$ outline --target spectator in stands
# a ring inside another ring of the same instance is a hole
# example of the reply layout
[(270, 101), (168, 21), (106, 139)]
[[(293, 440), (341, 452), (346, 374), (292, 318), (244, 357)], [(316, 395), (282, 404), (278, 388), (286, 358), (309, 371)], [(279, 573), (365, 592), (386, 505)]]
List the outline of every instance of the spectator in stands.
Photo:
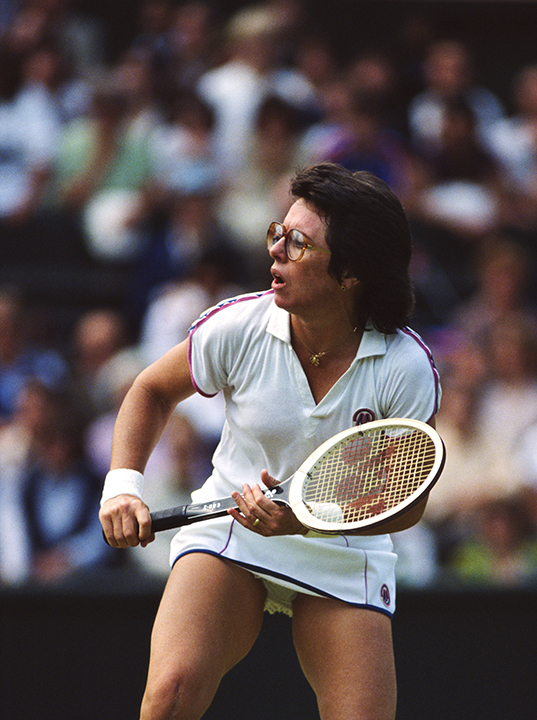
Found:
[(24, 0), (13, 14), (11, 21), (3, 30), (0, 45), (3, 56), (1, 74), (3, 82), (7, 78), (11, 79), (10, 88), (13, 93), (20, 79), (20, 69), (22, 64), (27, 56), (52, 40), (51, 35), (51, 30), (45, 5), (34, 0)]
[(496, 324), (511, 316), (515, 313), (525, 315), (530, 319), (537, 319), (537, 315), (529, 291), (529, 282), (535, 263), (534, 256), (519, 243), (511, 238), (500, 235), (494, 235), (484, 240), (473, 259), (472, 263), (467, 265), (468, 270), (475, 278), (476, 283), (475, 290), (468, 299), (459, 306), (449, 319), (450, 326), (463, 333), (472, 342), (483, 343)]
[(281, 98), (269, 95), (259, 106), (251, 136), (243, 149), (244, 167), (236, 172), (223, 188), (220, 194), (218, 216), (223, 225), (236, 240), (247, 262), (252, 288), (266, 287), (270, 282), (270, 259), (258, 239), (266, 233), (266, 218), (284, 216), (291, 202), (288, 193), (288, 180), (296, 167), (299, 136), (299, 121), (296, 108)]
[(57, 46), (62, 54), (66, 59), (73, 73), (79, 78), (87, 78), (103, 69), (105, 65), (105, 37), (104, 22), (97, 13), (82, 10), (79, 3), (69, 0), (27, 0), (26, 6), (29, 11), (40, 16), (44, 32)]
[(537, 145), (537, 63), (526, 66), (515, 75), (512, 81), (512, 96), (514, 107), (514, 112), (513, 116), (500, 118), (491, 128), (488, 136), (491, 148), (501, 162), (504, 169), (508, 173), (510, 182), (515, 184), (519, 189), (535, 198), (537, 194), (537, 157), (536, 153)]
[(415, 13), (406, 13), (399, 26), (395, 40), (391, 48), (391, 57), (397, 68), (400, 86), (400, 91), (406, 107), (412, 98), (424, 89), (424, 74), (423, 70), (425, 58), (432, 44), (441, 37), (438, 30), (437, 21), (434, 16), (423, 12), (418, 9)]
[(485, 140), (492, 125), (506, 114), (501, 102), (496, 95), (487, 88), (483, 87), (476, 81), (474, 65), (471, 50), (463, 42), (446, 39), (434, 41), (430, 46), (424, 61), (423, 73), (424, 89), (411, 100), (408, 109), (409, 130), (415, 149), (427, 153), (433, 151), (438, 144), (441, 136), (443, 119), (447, 103), (456, 100), (464, 100), (471, 109), (476, 118), (478, 136)]
[(507, 228), (513, 228), (528, 244), (533, 246), (537, 221), (537, 64), (530, 64), (522, 68), (512, 79), (512, 92), (514, 111), (510, 117), (501, 119), (493, 125), (489, 134), (490, 147), (501, 166), (505, 177), (502, 210), (502, 221)]
[(85, 417), (89, 419), (111, 408), (114, 405), (109, 386), (109, 363), (120, 351), (125, 350), (130, 343), (130, 334), (127, 320), (120, 310), (109, 308), (99, 308), (86, 311), (77, 320), (73, 329), (71, 345), (71, 361), (74, 390), (77, 401), (84, 412)]
[(54, 81), (50, 76), (57, 58), (52, 52), (43, 49), (28, 55), (20, 64), (21, 71), (17, 86), (11, 94), (6, 87), (0, 89), (0, 232), (2, 236), (3, 260), (7, 264), (19, 261), (37, 248), (37, 243), (32, 241), (32, 233), (37, 234), (36, 215), (41, 207), (52, 169), (54, 156), (57, 150), (61, 129), (60, 107), (48, 86)]
[(520, 454), (520, 439), (524, 433), (537, 419), (537, 327), (534, 319), (523, 314), (513, 313), (495, 324), (488, 335), (484, 348), (489, 368), (489, 378), (483, 392), (477, 417), (477, 427), (482, 439), (483, 469), (489, 480), (490, 493), (498, 497), (519, 491), (524, 481), (524, 471)]
[(84, 457), (81, 430), (73, 413), (73, 405), (69, 403), (60, 407), (52, 422), (39, 429), (33, 440), (31, 460), (24, 477), (24, 505), (30, 542), (31, 579), (39, 583), (58, 581), (80, 568), (111, 563), (118, 559), (103, 542), (97, 518), (101, 480), (92, 474)]
[(325, 160), (332, 148), (345, 140), (347, 136), (347, 129), (352, 113), (352, 106), (351, 93), (344, 78), (337, 76), (327, 82), (323, 87), (319, 105), (320, 119), (304, 129), (299, 139), (298, 159), (299, 165), (306, 166)]
[(431, 494), (431, 502), (426, 511), (426, 519), (434, 524), (441, 523), (474, 508), (481, 503), (487, 492), (487, 471), (482, 459), (483, 451), (477, 429), (477, 416), (483, 382), (469, 382), (467, 378), (453, 373), (446, 376), (447, 392), (438, 415), (437, 428), (446, 446), (446, 462), (442, 476)]
[(438, 141), (431, 150), (422, 153), (429, 175), (426, 187), (422, 189), (420, 206), (422, 214), (428, 222), (447, 226), (459, 239), (459, 253), (465, 253), (464, 261), (468, 262), (468, 240), (478, 239), (496, 227), (498, 220), (501, 182), (501, 167), (478, 135), (475, 114), (465, 100), (456, 99), (445, 102)]
[(500, 166), (481, 139), (477, 131), (476, 116), (471, 108), (463, 98), (457, 98), (453, 100), (446, 101), (442, 118), (438, 143), (430, 153), (425, 152), (424, 157), (427, 162), (433, 184), (457, 181), (463, 181), (477, 183), (486, 187), (494, 188), (498, 184), (500, 173)]
[(525, 507), (517, 497), (486, 503), (476, 510), (474, 517), (474, 528), (467, 538), (458, 544), (448, 567), (458, 580), (508, 587), (519, 586), (534, 582), (537, 577), (537, 538), (532, 524)]
[(132, 46), (133, 49), (141, 49), (150, 53), (155, 71), (160, 74), (165, 69), (161, 57), (166, 50), (166, 37), (170, 27), (173, 10), (172, 0), (142, 0), (138, 5), (138, 13)]
[(216, 44), (214, 10), (210, 3), (203, 0), (192, 0), (181, 4), (173, 11), (169, 31), (167, 35), (169, 57), (168, 62), (168, 79), (174, 89), (181, 91), (190, 91), (194, 90), (199, 80), (205, 72), (211, 68), (213, 64)]
[(490, 486), (482, 439), (478, 431), (477, 417), (485, 373), (485, 358), (476, 348), (466, 347), (462, 352), (465, 358), (458, 358), (458, 367), (454, 367), (443, 373), (443, 384), (445, 388), (442, 405), (437, 418), (437, 429), (446, 447), (446, 461), (442, 475), (431, 493), (423, 520), (433, 531), (436, 539), (439, 563), (444, 566), (450, 556), (455, 544), (465, 536), (470, 515), (486, 500), (495, 495), (495, 489)]
[(27, 380), (17, 395), (15, 410), (10, 420), (0, 426), (0, 585), (21, 584), (30, 578), (30, 546), (27, 521), (23, 499), (24, 484), (23, 480), (25, 471), (28, 465), (34, 438), (43, 428), (49, 425), (53, 418), (53, 393), (38, 380)]
[(203, 255), (210, 252), (225, 252), (237, 261), (231, 265), (233, 274), (229, 281), (238, 281), (244, 273), (248, 271), (244, 256), (239, 253), (234, 239), (216, 216), (217, 195), (213, 186), (201, 182), (199, 186), (195, 186), (184, 192), (177, 192), (170, 195), (166, 213), (161, 221), (147, 238), (145, 247), (133, 269), (132, 278), (128, 292), (128, 305), (127, 312), (136, 327), (143, 317), (155, 291), (159, 290), (166, 283), (180, 280), (190, 274)]
[(415, 194), (416, 202), (413, 207), (412, 219), (414, 235), (424, 277), (416, 276), (417, 289), (425, 294), (433, 287), (433, 297), (428, 300), (437, 307), (436, 316), (441, 323), (448, 322), (455, 306), (466, 302), (476, 287), (475, 257), (489, 236), (498, 230), (500, 222), (502, 192), (499, 166), (479, 141), (475, 133), (472, 114), (464, 103), (449, 104), (445, 116), (441, 144), (435, 152), (426, 157), (421, 186)]
[(338, 163), (351, 170), (367, 170), (384, 180), (398, 196), (405, 207), (413, 201), (409, 200), (413, 196), (416, 171), (416, 161), (403, 139), (386, 124), (383, 100), (375, 95), (358, 93), (351, 97), (350, 112), (343, 137), (332, 147), (327, 149), (327, 160)]
[(120, 58), (111, 71), (112, 82), (125, 93), (126, 106), (125, 133), (130, 139), (143, 141), (162, 123), (163, 115), (163, 103), (158, 94), (158, 84), (155, 70), (152, 63), (150, 53), (142, 49), (128, 49)]
[(396, 133), (401, 141), (407, 138), (408, 133), (407, 122), (407, 111), (402, 92), (402, 83), (398, 68), (388, 54), (379, 50), (374, 50), (369, 52), (361, 53), (352, 58), (346, 69), (346, 79), (350, 92), (355, 96), (361, 96), (374, 100), (384, 127), (392, 133)]
[(151, 151), (154, 179), (160, 193), (165, 198), (171, 193), (186, 193), (206, 185), (217, 187), (221, 177), (221, 169), (218, 162), (214, 138), (214, 113), (207, 103), (195, 92), (189, 91), (178, 94), (172, 101), (168, 118), (155, 129), (151, 138)]
[(328, 39), (321, 33), (310, 34), (293, 32), (287, 39), (292, 50), (291, 63), (296, 69), (300, 76), (304, 77), (311, 87), (311, 95), (308, 103), (301, 107), (301, 115), (306, 129), (312, 124), (320, 122), (325, 117), (327, 103), (326, 96), (337, 81), (342, 79), (342, 70)]
[(532, 423), (522, 432), (517, 445), (517, 453), (520, 459), (520, 463), (522, 479), (522, 487), (519, 494), (524, 504), (533, 524), (536, 535), (537, 533), (537, 420)]
[(267, 95), (278, 95), (298, 108), (303, 107), (309, 103), (313, 93), (312, 87), (305, 77), (294, 69), (282, 71), (277, 63), (278, 15), (267, 6), (249, 6), (234, 14), (226, 28), (227, 56), (225, 62), (205, 72), (200, 79), (197, 88), (202, 97), (213, 107), (216, 118), (215, 135), (221, 164), (229, 176), (243, 168), (248, 160), (243, 150), (250, 144), (259, 107)]
[(81, 426), (77, 403), (67, 392), (52, 390), (39, 381), (27, 380), (17, 395), (16, 410), (10, 422), (0, 428), (0, 451), (2, 459), (0, 466), (0, 584), (18, 584), (31, 581), (57, 581), (80, 566), (112, 562), (118, 559), (103, 544), (99, 526), (95, 523), (101, 481), (88, 469), (81, 446)]
[[(454, 303), (466, 302), (470, 294), (474, 292), (476, 282), (474, 264), (476, 255), (489, 235), (497, 231), (500, 223), (502, 192), (501, 167), (477, 134), (474, 113), (463, 99), (445, 101), (439, 141), (421, 153), (424, 172), (421, 177), (421, 185), (416, 189), (412, 215), (414, 235), (425, 277), (416, 277), (418, 289), (426, 293), (425, 284), (431, 274), (439, 296), (444, 296), (447, 301), (435, 303), (442, 306), (439, 320), (446, 322), (452, 314)], [(453, 298), (449, 308), (449, 295)]]
[(214, 65), (217, 46), (217, 30), (215, 18), (215, 9), (206, 0), (192, 0), (178, 5), (168, 0), (147, 0), (141, 4), (136, 35), (132, 44), (132, 49), (143, 50), (149, 53), (156, 76), (159, 95), (165, 102), (179, 93), (194, 91), (201, 76)]
[(0, 423), (8, 421), (15, 411), (18, 394), (29, 379), (38, 379), (48, 387), (57, 389), (68, 380), (68, 367), (64, 357), (56, 348), (43, 347), (33, 340), (31, 323), (32, 319), (31, 312), (19, 290), (11, 287), (1, 287), (0, 292)]
[(129, 95), (113, 80), (108, 79), (95, 88), (91, 115), (69, 123), (64, 132), (54, 169), (52, 188), (52, 202), (66, 222), (65, 233), (70, 231), (69, 221), (84, 228), (87, 252), (99, 262), (130, 262), (139, 250), (140, 238), (136, 231), (146, 212), (146, 191), (151, 178), (151, 169), (147, 136), (129, 132)]

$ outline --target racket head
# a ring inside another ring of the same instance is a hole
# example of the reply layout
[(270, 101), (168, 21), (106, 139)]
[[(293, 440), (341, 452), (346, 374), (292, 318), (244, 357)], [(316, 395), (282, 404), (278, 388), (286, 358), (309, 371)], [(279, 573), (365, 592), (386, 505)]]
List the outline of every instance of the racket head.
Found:
[(429, 492), (441, 474), (445, 459), (445, 447), (438, 433), (428, 424), (412, 419), (391, 418), (366, 423), (339, 433), (325, 442), (304, 461), (293, 477), (289, 493), (289, 505), (302, 524), (321, 533), (336, 534), (379, 527), (406, 512)]

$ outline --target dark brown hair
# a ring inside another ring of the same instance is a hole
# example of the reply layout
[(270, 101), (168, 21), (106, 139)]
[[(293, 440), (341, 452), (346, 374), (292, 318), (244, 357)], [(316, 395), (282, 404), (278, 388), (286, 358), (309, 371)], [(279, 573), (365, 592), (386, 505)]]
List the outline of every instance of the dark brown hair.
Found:
[(293, 197), (304, 199), (327, 223), (326, 241), (332, 253), (328, 271), (340, 282), (346, 277), (354, 277), (361, 282), (363, 290), (358, 302), (357, 316), (364, 324), (368, 316), (379, 332), (391, 333), (406, 325), (414, 307), (414, 298), (409, 273), (411, 253), (411, 236), (406, 216), (398, 199), (384, 182), (369, 172), (352, 172), (335, 163), (320, 163), (298, 172), (290, 184)]

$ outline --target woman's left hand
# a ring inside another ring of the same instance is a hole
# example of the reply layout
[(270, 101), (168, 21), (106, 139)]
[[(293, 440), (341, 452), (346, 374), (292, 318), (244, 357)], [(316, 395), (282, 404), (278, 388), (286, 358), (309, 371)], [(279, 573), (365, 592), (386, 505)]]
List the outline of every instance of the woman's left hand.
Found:
[[(245, 528), (264, 536), (304, 534), (308, 531), (298, 520), (290, 508), (277, 504), (265, 496), (259, 485), (255, 484), (251, 487), (247, 484), (242, 485), (243, 495), (236, 491), (231, 494), (239, 509), (231, 509), (227, 512)], [(280, 483), (270, 475), (266, 470), (262, 470), (261, 479), (265, 486), (270, 489)]]

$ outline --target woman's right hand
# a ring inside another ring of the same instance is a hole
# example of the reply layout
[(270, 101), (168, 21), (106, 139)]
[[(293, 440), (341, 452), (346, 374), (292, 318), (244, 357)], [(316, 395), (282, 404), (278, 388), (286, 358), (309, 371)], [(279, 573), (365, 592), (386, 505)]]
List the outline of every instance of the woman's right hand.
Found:
[(103, 529), (104, 536), (111, 547), (118, 548), (134, 547), (140, 545), (144, 547), (155, 539), (155, 535), (151, 531), (151, 520), (148, 507), (141, 499), (136, 496), (128, 494), (123, 494), (111, 498), (102, 505), (99, 516)]

